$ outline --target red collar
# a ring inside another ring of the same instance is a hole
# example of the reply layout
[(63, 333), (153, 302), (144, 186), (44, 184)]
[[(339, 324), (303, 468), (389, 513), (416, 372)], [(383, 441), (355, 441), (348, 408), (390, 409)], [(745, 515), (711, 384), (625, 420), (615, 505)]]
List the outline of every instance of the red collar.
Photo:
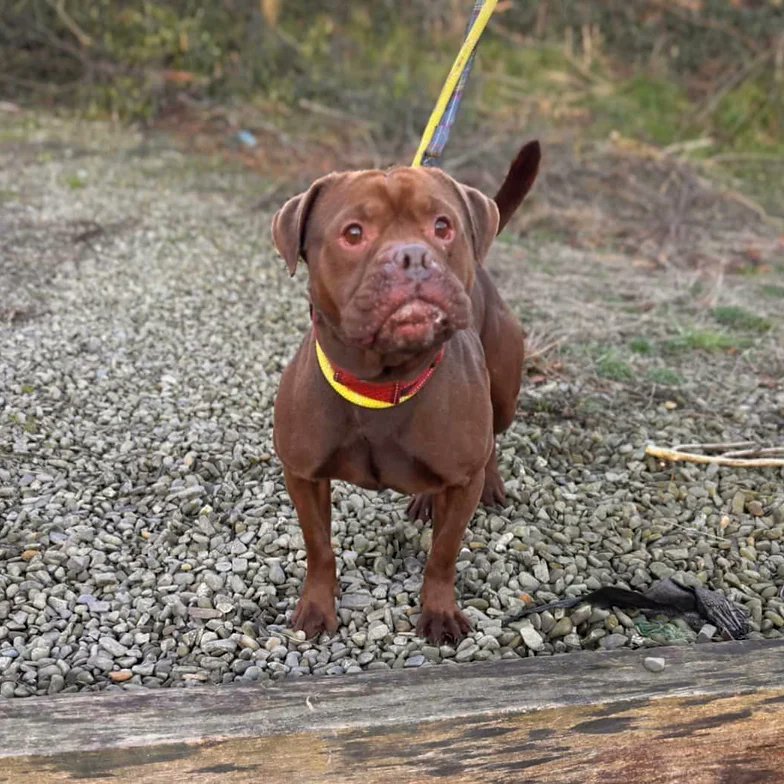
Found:
[(385, 383), (367, 382), (334, 365), (326, 355), (318, 340), (314, 324), (314, 334), (318, 364), (327, 381), (334, 390), (348, 401), (359, 406), (375, 409), (393, 407), (403, 403), (418, 393), (432, 376), (445, 355), (445, 346), (442, 346), (432, 363), (416, 378), (408, 382), (389, 382)]

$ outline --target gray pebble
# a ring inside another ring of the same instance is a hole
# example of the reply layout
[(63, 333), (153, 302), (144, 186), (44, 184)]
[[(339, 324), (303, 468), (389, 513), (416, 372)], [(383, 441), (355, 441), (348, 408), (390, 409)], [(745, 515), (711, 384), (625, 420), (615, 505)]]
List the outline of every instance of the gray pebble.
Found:
[(697, 636), (696, 642), (701, 643), (710, 643), (718, 632), (717, 627), (706, 622), (701, 628)]
[(573, 626), (572, 620), (569, 617), (565, 617), (558, 620), (550, 631), (547, 637), (554, 638), (563, 637), (572, 632)]
[(375, 621), (370, 624), (368, 631), (368, 639), (373, 642), (376, 642), (383, 639), (390, 634), (389, 626), (379, 621)]
[(523, 626), (519, 632), (522, 640), (528, 648), (534, 651), (540, 651), (544, 646), (544, 640), (539, 632), (530, 627)]
[(613, 633), (603, 637), (600, 642), (601, 647), (606, 650), (614, 650), (623, 647), (629, 643), (629, 639), (626, 635), (618, 633)]
[(665, 659), (660, 657), (645, 657), (643, 661), (644, 666), (648, 671), (656, 673), (663, 671), (665, 669), (666, 663)]
[(219, 655), (222, 653), (234, 653), (237, 648), (237, 642), (232, 639), (218, 639), (209, 641), (203, 643), (201, 647), (206, 653)]
[(347, 592), (342, 594), (340, 601), (340, 607), (345, 609), (358, 610), (363, 610), (373, 605), (373, 598), (368, 592)]
[(665, 579), (675, 574), (675, 569), (663, 563), (657, 561), (651, 563), (649, 568), (651, 573), (658, 579)]
[(99, 639), (100, 646), (112, 656), (117, 657), (125, 656), (128, 652), (127, 647), (123, 645), (113, 638), (106, 636)]
[(583, 604), (573, 611), (570, 617), (571, 622), (574, 626), (578, 626), (588, 620), (592, 614), (592, 607), (588, 604)]
[(459, 662), (469, 661), (474, 658), (479, 650), (479, 646), (471, 642), (466, 646), (458, 649), (455, 656), (455, 660)]
[(274, 585), (283, 585), (286, 581), (286, 575), (279, 563), (272, 563), (269, 567), (269, 581)]

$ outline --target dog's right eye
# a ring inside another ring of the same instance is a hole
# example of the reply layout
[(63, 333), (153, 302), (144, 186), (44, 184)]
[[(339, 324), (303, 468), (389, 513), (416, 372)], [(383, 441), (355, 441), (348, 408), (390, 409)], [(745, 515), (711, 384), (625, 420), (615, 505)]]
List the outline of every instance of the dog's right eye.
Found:
[(359, 244), (363, 238), (363, 229), (358, 223), (353, 223), (344, 228), (342, 235), (348, 244), (353, 245)]
[(452, 229), (450, 221), (445, 216), (439, 216), (434, 223), (434, 232), (437, 237), (441, 239), (451, 239), (451, 229)]

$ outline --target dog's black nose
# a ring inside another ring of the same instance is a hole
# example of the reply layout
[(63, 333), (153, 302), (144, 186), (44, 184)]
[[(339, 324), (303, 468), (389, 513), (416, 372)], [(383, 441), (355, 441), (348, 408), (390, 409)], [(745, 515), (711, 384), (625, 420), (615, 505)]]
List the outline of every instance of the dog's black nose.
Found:
[(427, 246), (420, 244), (399, 245), (393, 252), (393, 260), (397, 266), (403, 270), (405, 274), (410, 280), (419, 281), (428, 279), (432, 273), (436, 263)]

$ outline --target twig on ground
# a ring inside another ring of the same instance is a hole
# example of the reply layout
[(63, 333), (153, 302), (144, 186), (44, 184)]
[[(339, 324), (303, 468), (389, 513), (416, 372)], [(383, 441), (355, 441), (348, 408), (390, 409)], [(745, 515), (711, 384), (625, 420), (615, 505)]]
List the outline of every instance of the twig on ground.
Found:
[(778, 225), (779, 221), (768, 213), (761, 205), (751, 198), (731, 188), (725, 188), (720, 191), (722, 196), (739, 204), (745, 207), (756, 214), (761, 219), (766, 223), (770, 225)]
[(761, 448), (742, 450), (724, 453), (724, 457), (735, 458), (769, 457), (776, 456), (784, 456), (784, 447), (773, 447), (769, 448)]
[(707, 530), (702, 529), (694, 526), (689, 526), (675, 522), (670, 522), (669, 525), (674, 528), (684, 531), (695, 537), (706, 537), (711, 539), (716, 542), (727, 542), (731, 540), (726, 537), (724, 537)]
[(72, 237), (72, 242), (77, 243), (85, 243), (90, 244), (90, 241), (106, 233), (106, 229), (101, 225), (95, 221), (90, 220), (83, 223), (82, 222), (83, 230)]
[(350, 113), (320, 103), (309, 99), (302, 98), (297, 102), (300, 107), (313, 113), (332, 118), (344, 122), (348, 122), (355, 125), (369, 128), (373, 125), (372, 121), (362, 118)]
[(667, 155), (680, 156), (695, 151), (709, 148), (715, 145), (715, 140), (710, 137), (701, 137), (697, 138), (673, 143), (663, 148), (663, 153)]
[(526, 340), (526, 361), (531, 362), (541, 358), (555, 349), (566, 340), (566, 336), (559, 337), (547, 342), (543, 341), (543, 336), (536, 336), (530, 335)]
[(747, 161), (758, 162), (772, 162), (780, 165), (784, 165), (784, 159), (781, 154), (769, 154), (754, 152), (741, 153), (731, 152), (713, 154), (708, 160), (713, 163), (726, 162), (742, 162)]
[(747, 79), (772, 56), (772, 50), (764, 50), (743, 66), (733, 71), (723, 84), (718, 86), (710, 95), (701, 108), (695, 115), (695, 122), (700, 123), (713, 113), (726, 95)]
[(680, 452), (692, 452), (696, 450), (700, 450), (709, 453), (724, 453), (729, 450), (750, 448), (756, 446), (756, 442), (746, 441), (741, 442), (721, 443), (701, 443), (679, 444), (672, 448)]
[[(683, 451), (679, 448), (669, 449), (650, 444), (646, 448), (646, 454), (664, 460), (675, 462), (689, 462), (701, 464), (715, 464), (729, 467), (748, 468), (784, 468), (784, 458), (745, 458), (729, 457), (725, 454), (709, 455)], [(719, 445), (702, 445), (706, 447)]]
[(60, 19), (66, 27), (76, 38), (82, 47), (87, 48), (92, 45), (92, 38), (82, 30), (72, 17), (66, 11), (64, 5), (64, 0), (57, 0), (57, 3), (52, 0), (48, 0), (48, 4), (53, 8)]

